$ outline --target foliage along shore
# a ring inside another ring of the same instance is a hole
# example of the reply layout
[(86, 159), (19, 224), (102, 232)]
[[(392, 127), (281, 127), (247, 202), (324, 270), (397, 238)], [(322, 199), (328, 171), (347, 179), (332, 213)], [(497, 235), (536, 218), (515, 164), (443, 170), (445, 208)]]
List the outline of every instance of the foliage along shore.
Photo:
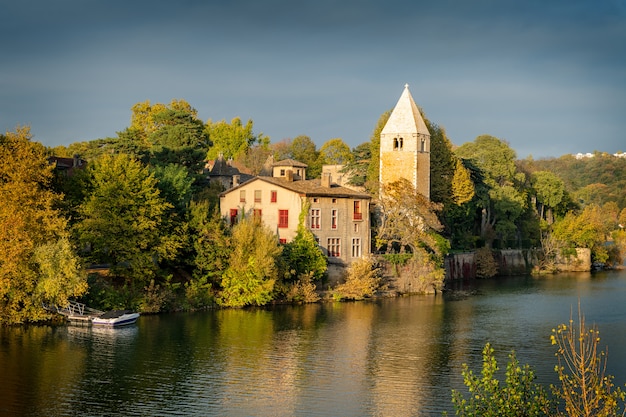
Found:
[[(250, 176), (257, 174), (270, 154), (277, 160), (291, 158), (307, 164), (310, 176), (320, 176), (322, 165), (343, 165), (354, 186), (361, 186), (375, 197), (381, 193), (378, 181), (380, 132), (390, 114), (382, 114), (369, 140), (351, 150), (340, 138), (332, 138), (319, 148), (305, 135), (273, 143), (264, 134), (254, 134), (252, 121), (203, 121), (185, 100), (174, 100), (168, 104), (144, 102), (133, 105), (130, 125), (114, 137), (49, 149), (34, 141), (27, 126), (0, 136), (0, 318), (3, 324), (36, 322), (50, 318), (41, 302), (63, 305), (70, 297), (100, 309), (132, 308), (145, 313), (174, 310), (263, 305), (273, 302), (307, 302), (318, 298), (317, 290), (331, 291), (334, 299), (365, 299), (380, 289), (380, 263), (369, 257), (352, 265), (342, 282), (329, 282), (326, 274), (327, 262), (302, 218), (296, 240), (281, 245), (271, 231), (251, 218), (232, 228), (225, 224), (217, 209), (220, 186), (208, 181), (204, 170), (205, 162), (222, 155)], [(431, 199), (425, 199), (404, 180), (385, 185), (386, 200), (378, 199), (372, 222), (373, 250), (382, 255), (391, 274), (403, 269), (413, 278), (409, 292), (432, 292), (444, 288), (444, 258), (450, 251), (477, 250), (481, 255), (478, 277), (492, 277), (498, 272), (488, 254), (502, 248), (541, 248), (540, 270), (554, 271), (556, 259), (574, 255), (577, 247), (589, 249), (592, 262), (620, 265), (626, 242), (626, 159), (598, 153), (583, 161), (567, 155), (556, 160), (519, 160), (506, 142), (486, 134), (455, 148), (442, 127), (424, 118), (431, 133)], [(50, 162), (52, 156), (74, 158), (86, 162), (66, 171), (57, 170)], [(82, 265), (113, 264), (108, 275), (88, 275)]]

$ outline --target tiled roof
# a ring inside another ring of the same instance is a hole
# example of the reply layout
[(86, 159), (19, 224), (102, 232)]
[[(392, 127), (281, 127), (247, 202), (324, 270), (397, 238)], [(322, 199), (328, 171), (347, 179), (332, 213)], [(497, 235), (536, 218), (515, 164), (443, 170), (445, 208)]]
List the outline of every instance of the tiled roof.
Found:
[(306, 196), (313, 197), (324, 197), (351, 198), (372, 199), (369, 194), (356, 191), (334, 184), (329, 187), (325, 187), (321, 185), (321, 179), (290, 181), (282, 178), (272, 177), (256, 177), (222, 193), (222, 195), (241, 187), (254, 181), (258, 180), (267, 182)]
[(299, 161), (298, 161), (291, 159), (285, 159), (274, 163), (273, 166), (289, 166), (305, 168), (307, 167), (307, 165)]

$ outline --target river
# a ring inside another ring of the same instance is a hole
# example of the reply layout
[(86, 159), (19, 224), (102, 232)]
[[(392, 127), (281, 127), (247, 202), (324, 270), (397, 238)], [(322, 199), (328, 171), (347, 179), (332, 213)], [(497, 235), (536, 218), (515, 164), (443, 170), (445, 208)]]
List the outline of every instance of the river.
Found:
[(0, 416), (428, 416), (439, 416), (445, 410), (452, 412), (451, 389), (463, 389), (461, 370), (465, 362), (479, 373), (483, 346), (489, 341), (494, 346), (500, 366), (504, 368), (508, 353), (514, 349), (520, 362), (532, 365), (542, 385), (556, 382), (554, 348), (549, 341), (551, 329), (569, 320), (571, 311), (577, 315), (579, 299), (588, 323), (599, 326), (602, 346), (609, 345), (608, 371), (622, 387), (626, 381), (626, 270), (538, 277), (519, 277), (459, 284), (456, 292), (435, 296), (416, 296), (351, 303), (333, 303), (240, 310), (226, 310), (141, 317), (135, 326), (112, 330), (94, 328), (34, 326), (0, 329)]

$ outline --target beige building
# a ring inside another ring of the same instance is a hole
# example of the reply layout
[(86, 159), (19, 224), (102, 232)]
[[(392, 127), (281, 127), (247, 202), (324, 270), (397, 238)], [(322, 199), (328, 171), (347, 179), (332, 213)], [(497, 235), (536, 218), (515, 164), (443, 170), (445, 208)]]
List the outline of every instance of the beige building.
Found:
[(380, 137), (380, 161), (379, 178), (382, 185), (404, 178), (411, 182), (418, 192), (430, 199), (430, 134), (416, 104), (411, 95), (407, 84), (382, 131)]
[(275, 232), (282, 243), (287, 243), (295, 237), (301, 212), (306, 201), (310, 206), (305, 218), (305, 226), (312, 231), (330, 264), (347, 264), (371, 252), (370, 221), (370, 195), (340, 186), (332, 182), (330, 174), (323, 175), (322, 179), (306, 180), (306, 165), (290, 160), (276, 162), (273, 172), (275, 176), (259, 176), (238, 185), (220, 194), (220, 211), (230, 224), (236, 223), (242, 215), (259, 217)]

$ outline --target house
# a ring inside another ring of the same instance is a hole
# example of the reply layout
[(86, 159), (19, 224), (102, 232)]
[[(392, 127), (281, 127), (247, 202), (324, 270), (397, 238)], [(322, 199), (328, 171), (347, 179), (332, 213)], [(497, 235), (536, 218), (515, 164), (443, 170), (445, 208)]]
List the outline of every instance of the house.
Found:
[(48, 163), (53, 166), (55, 171), (61, 175), (68, 177), (72, 176), (76, 169), (83, 169), (87, 166), (87, 161), (83, 160), (76, 155), (71, 158), (66, 157), (50, 156), (48, 158)]
[(226, 190), (231, 188), (251, 178), (251, 175), (241, 173), (237, 168), (232, 165), (232, 159), (226, 160), (221, 152), (220, 155), (212, 162), (208, 163), (206, 167), (207, 171), (207, 176), (210, 183), (219, 183)]
[(346, 265), (371, 252), (370, 221), (370, 195), (343, 187), (333, 183), (330, 175), (326, 174), (320, 179), (306, 180), (306, 165), (294, 160), (286, 160), (275, 163), (273, 171), (275, 176), (258, 176), (242, 183), (220, 194), (220, 212), (232, 226), (243, 216), (257, 216), (276, 233), (281, 243), (288, 243), (296, 236), (300, 215), (306, 202), (310, 206), (305, 217), (305, 226), (311, 230), (324, 253), (328, 258), (329, 264)]

